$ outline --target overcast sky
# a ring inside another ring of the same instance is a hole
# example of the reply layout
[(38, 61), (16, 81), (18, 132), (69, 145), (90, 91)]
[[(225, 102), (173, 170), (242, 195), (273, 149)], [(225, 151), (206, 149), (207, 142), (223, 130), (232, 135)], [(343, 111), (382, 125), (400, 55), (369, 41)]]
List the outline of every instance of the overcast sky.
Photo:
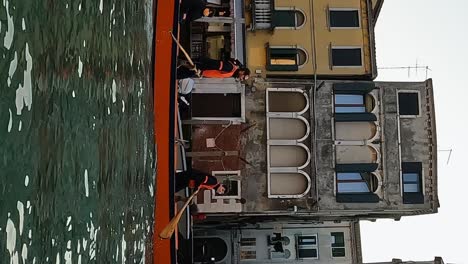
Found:
[[(468, 263), (468, 222), (467, 218), (468, 170), (462, 166), (468, 165), (467, 153), (468, 149), (468, 89), (465, 78), (468, 74), (468, 0), (386, 0), (379, 18), (376, 29), (377, 62), (379, 67), (427, 65), (433, 70), (428, 73), (434, 82), (437, 131), (437, 137), (439, 150), (454, 149), (447, 166), (448, 151), (438, 151), (438, 182), (441, 207), (437, 215), (404, 217), (398, 222), (391, 220), (379, 220), (375, 223), (361, 222), (363, 255), (365, 262), (389, 261), (393, 258), (400, 258), (404, 260), (431, 260), (435, 256), (441, 256), (446, 263)], [(408, 70), (387, 70), (381, 69), (377, 80), (394, 81), (425, 80), (425, 70), (411, 71), (408, 78)]]

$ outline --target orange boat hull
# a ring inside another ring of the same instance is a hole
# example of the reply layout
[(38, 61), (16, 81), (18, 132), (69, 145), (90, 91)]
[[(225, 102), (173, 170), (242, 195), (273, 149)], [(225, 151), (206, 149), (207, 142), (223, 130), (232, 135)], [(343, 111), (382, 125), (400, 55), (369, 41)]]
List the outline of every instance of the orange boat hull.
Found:
[(155, 119), (154, 126), (157, 155), (157, 161), (155, 195), (155, 222), (153, 240), (153, 263), (158, 264), (169, 264), (176, 263), (176, 242), (174, 238), (165, 240), (161, 240), (158, 235), (163, 228), (167, 225), (175, 213), (174, 202), (174, 181), (176, 158), (174, 141), (177, 128), (176, 116), (177, 112), (176, 93), (176, 81), (175, 77), (176, 63), (176, 47), (171, 37), (170, 32), (177, 33), (178, 1), (172, 0), (158, 0), (155, 6), (155, 10), (154, 67), (154, 111)]

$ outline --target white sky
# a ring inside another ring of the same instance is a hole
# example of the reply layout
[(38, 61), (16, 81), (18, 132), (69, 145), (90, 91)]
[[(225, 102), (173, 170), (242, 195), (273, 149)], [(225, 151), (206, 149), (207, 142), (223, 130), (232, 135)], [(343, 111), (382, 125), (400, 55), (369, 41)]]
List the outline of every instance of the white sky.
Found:
[[(468, 176), (464, 165), (468, 165), (467, 153), (468, 147), (468, 124), (467, 120), (468, 88), (465, 79), (468, 75), (465, 67), (468, 61), (468, 0), (386, 0), (377, 23), (376, 32), (377, 59), (378, 67), (403, 66), (428, 65), (432, 70), (428, 75), (434, 80), (438, 145), (439, 150), (454, 149), (448, 165), (447, 164), (448, 152), (438, 151), (439, 198), (441, 207), (436, 215), (404, 217), (398, 222), (391, 220), (379, 220), (375, 223), (361, 221), (363, 254), (364, 262), (389, 261), (393, 258), (400, 258), (404, 260), (430, 260), (437, 256), (443, 257), (445, 263), (468, 263), (468, 224), (464, 224), (467, 218)], [(400, 81), (425, 80), (425, 70), (412, 70), (408, 78), (408, 70), (379, 70), (379, 76), (377, 80)]]

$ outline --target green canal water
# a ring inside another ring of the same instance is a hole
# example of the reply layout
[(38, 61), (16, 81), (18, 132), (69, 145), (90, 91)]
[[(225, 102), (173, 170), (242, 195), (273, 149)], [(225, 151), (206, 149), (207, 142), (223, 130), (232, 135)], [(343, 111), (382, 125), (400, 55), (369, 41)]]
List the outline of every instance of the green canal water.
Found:
[(151, 245), (154, 206), (155, 164), (153, 127), (152, 62), (152, 0), (0, 0), (0, 263), (144, 263), (152, 258)]

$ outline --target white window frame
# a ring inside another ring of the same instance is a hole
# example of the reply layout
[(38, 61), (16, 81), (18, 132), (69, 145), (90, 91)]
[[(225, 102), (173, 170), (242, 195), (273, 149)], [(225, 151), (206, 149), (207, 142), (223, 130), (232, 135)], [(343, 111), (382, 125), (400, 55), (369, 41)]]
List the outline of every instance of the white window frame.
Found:
[[(333, 231), (335, 232), (330, 232), (330, 236), (332, 240), (330, 246), (330, 255), (332, 259), (345, 259), (347, 256), (346, 251), (347, 253), (346, 242), (346, 232), (340, 231)], [(343, 247), (333, 247), (332, 244), (335, 243), (334, 238), (331, 234), (332, 233), (343, 233), (343, 237), (344, 243)], [(333, 248), (344, 248), (345, 252), (345, 256), (333, 256)]]
[[(330, 65), (331, 69), (336, 68), (360, 68), (364, 67), (364, 60), (363, 47), (361, 46), (342, 46), (330, 45), (329, 60)], [(359, 48), (361, 52), (361, 65), (355, 66), (337, 66), (333, 65), (333, 49), (356, 49)]]
[(213, 199), (240, 199), (241, 197), (241, 189), (240, 170), (236, 170), (238, 171), (212, 171), (212, 176), (219, 177), (224, 177), (228, 175), (235, 175), (236, 179), (233, 179), (233, 181), (237, 181), (238, 189), (238, 194), (236, 195), (227, 196), (225, 195), (218, 195), (215, 190), (211, 190)]
[[(295, 235), (296, 243), (296, 259), (300, 260), (319, 259), (320, 254), (319, 249), (319, 247), (318, 234), (297, 234)], [(317, 255), (317, 257), (299, 257), (299, 248), (300, 250), (299, 239), (301, 237), (305, 237), (307, 236), (311, 236), (315, 237), (316, 244), (314, 245), (301, 245), (301, 248), (308, 249), (316, 249)]]
[[(420, 92), (419, 90), (398, 90), (397, 93), (397, 106), (398, 116), (401, 118), (418, 118), (422, 116), (422, 108), (421, 106), (422, 104)], [(417, 93), (418, 97), (418, 109), (419, 114), (417, 115), (400, 115), (399, 110), (399, 94), (402, 93)]]
[(245, 123), (245, 85), (239, 82), (233, 78), (205, 78), (201, 79), (194, 79), (195, 83), (192, 93), (205, 94), (240, 94), (241, 102), (241, 117), (212, 117), (192, 116), (191, 120), (198, 121), (228, 121), (234, 124), (238, 124)]
[[(359, 9), (357, 8), (328, 8), (327, 13), (327, 24), (330, 30), (335, 29), (360, 29), (361, 27), (361, 13)], [(359, 23), (357, 27), (333, 27), (332, 28), (330, 19), (331, 19), (330, 15), (330, 11), (357, 11), (358, 13), (358, 23)]]

